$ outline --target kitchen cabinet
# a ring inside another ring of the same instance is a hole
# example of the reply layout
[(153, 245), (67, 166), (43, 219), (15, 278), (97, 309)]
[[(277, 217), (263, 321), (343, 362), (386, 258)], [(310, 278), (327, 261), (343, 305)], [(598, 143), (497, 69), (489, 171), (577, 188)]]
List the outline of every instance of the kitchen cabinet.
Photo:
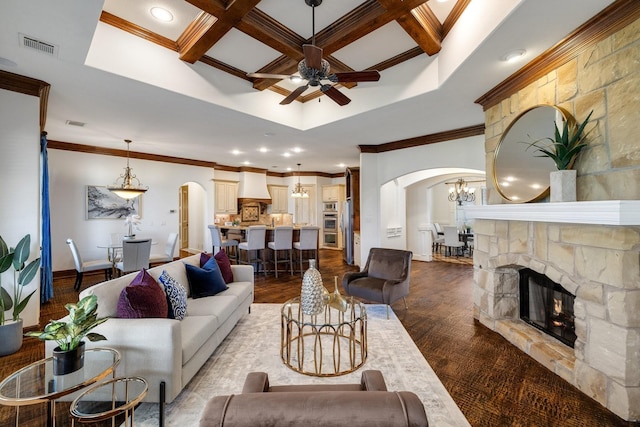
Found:
[(344, 186), (340, 185), (324, 185), (322, 188), (322, 198), (323, 202), (340, 201), (344, 200)]
[(271, 197), (270, 214), (288, 213), (288, 202), (289, 204), (288, 195), (288, 186), (270, 185), (269, 184), (268, 189)]
[(232, 181), (215, 181), (215, 214), (237, 214), (238, 212), (237, 200), (238, 188), (238, 182)]

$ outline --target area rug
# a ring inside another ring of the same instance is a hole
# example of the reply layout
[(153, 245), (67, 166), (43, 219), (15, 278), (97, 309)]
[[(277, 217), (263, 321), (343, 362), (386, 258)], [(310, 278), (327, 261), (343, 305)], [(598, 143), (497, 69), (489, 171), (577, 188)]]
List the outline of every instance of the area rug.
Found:
[[(401, 323), (391, 310), (387, 321), (385, 305), (367, 305), (368, 325), (368, 357), (363, 366), (355, 372), (337, 377), (321, 378), (297, 373), (284, 365), (280, 357), (280, 304), (253, 304), (250, 314), (244, 316), (211, 357), (175, 400), (166, 406), (165, 426), (194, 426), (198, 424), (201, 413), (208, 399), (214, 395), (240, 394), (247, 372), (260, 371), (268, 373), (270, 384), (359, 383), (362, 370), (375, 369), (382, 371), (389, 391), (412, 391), (419, 396), (425, 407), (430, 427), (471, 426), (468, 422), (411, 339)], [(135, 410), (135, 426), (158, 426), (158, 404), (144, 403)]]

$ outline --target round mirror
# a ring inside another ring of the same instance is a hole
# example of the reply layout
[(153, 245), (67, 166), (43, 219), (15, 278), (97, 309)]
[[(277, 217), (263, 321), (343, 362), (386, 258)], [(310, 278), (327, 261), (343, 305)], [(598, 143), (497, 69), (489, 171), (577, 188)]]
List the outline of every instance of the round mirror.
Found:
[(561, 130), (567, 114), (558, 107), (547, 105), (541, 105), (530, 108), (517, 116), (504, 132), (495, 152), (493, 168), (493, 177), (495, 186), (500, 195), (507, 200), (512, 202), (523, 203), (540, 199), (548, 195), (549, 185), (549, 173), (558, 169), (553, 160), (547, 157), (540, 157), (540, 153), (531, 144), (536, 141), (548, 138), (554, 139), (556, 123)]

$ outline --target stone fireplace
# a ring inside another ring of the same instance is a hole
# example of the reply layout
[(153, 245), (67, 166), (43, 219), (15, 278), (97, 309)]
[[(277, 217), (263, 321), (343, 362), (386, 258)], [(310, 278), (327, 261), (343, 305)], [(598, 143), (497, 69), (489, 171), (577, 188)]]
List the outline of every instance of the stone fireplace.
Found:
[[(625, 420), (635, 421), (640, 419), (640, 201), (590, 201), (586, 202), (475, 206), (465, 208), (466, 217), (474, 219), (475, 246), (474, 257), (474, 317), (484, 325), (499, 333), (515, 346)], [(547, 277), (575, 297), (573, 304), (575, 343), (573, 348), (520, 319), (520, 272), (524, 267)]]

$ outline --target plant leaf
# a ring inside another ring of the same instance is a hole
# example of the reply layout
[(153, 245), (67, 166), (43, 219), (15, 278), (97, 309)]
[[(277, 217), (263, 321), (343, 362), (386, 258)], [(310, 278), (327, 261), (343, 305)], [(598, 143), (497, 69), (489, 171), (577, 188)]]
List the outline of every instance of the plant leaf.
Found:
[(28, 285), (33, 279), (37, 273), (39, 269), (40, 263), (40, 258), (37, 258), (28, 264), (20, 273), (18, 279), (18, 284), (22, 286)]
[(6, 243), (2, 237), (0, 235), (0, 257), (3, 257), (9, 253), (8, 247)]
[(13, 260), (13, 253), (9, 252), (11, 253), (7, 253), (0, 258), (0, 273), (7, 271), (12, 264)]
[(13, 263), (15, 270), (20, 271), (24, 263), (28, 259), (30, 252), (30, 244), (31, 240), (30, 238), (30, 234), (28, 234), (22, 238), (17, 245), (14, 252)]
[(12, 299), (10, 295), (4, 288), (0, 288), (1, 297), (2, 301), (1, 300), (3, 311), (5, 311), (10, 310), (13, 306), (13, 304)]
[(18, 317), (21, 312), (25, 309), (29, 301), (32, 296), (36, 291), (37, 290), (32, 291), (29, 295), (22, 299), (22, 301), (15, 303), (17, 304), (15, 309), (14, 309), (14, 320), (18, 320), (15, 317)]

